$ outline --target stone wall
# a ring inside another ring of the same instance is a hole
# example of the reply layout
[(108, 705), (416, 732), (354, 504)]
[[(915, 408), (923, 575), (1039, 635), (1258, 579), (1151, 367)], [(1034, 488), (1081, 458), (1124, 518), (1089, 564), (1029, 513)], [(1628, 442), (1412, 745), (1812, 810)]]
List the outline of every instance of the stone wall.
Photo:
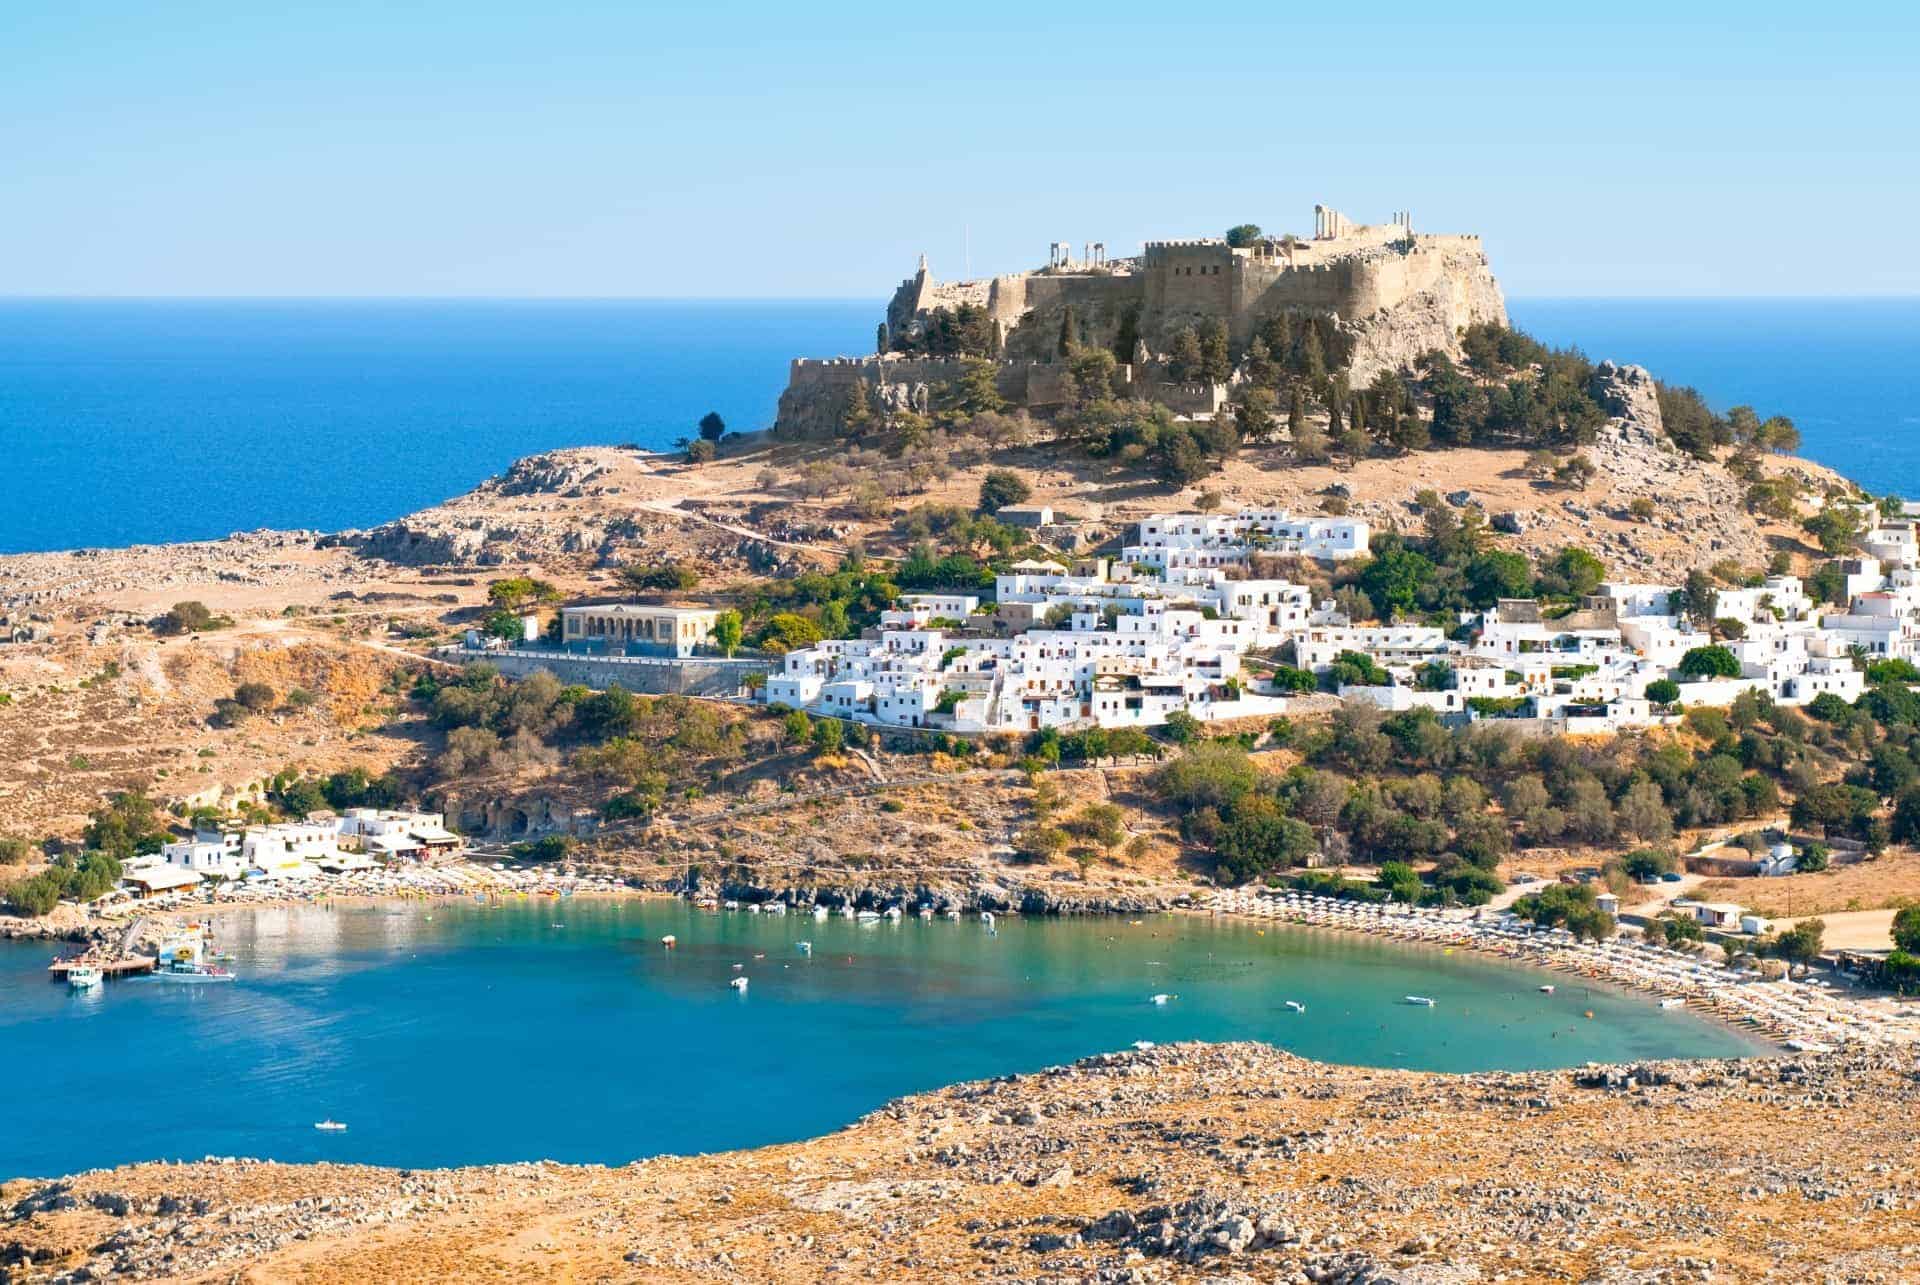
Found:
[(542, 669), (551, 673), (563, 683), (601, 690), (616, 684), (631, 692), (658, 695), (670, 694), (729, 698), (739, 693), (749, 675), (767, 673), (776, 662), (765, 658), (744, 659), (577, 656), (545, 651), (498, 651), (448, 646), (436, 654), (460, 664), (477, 662), (491, 665), (510, 678), (524, 678)]

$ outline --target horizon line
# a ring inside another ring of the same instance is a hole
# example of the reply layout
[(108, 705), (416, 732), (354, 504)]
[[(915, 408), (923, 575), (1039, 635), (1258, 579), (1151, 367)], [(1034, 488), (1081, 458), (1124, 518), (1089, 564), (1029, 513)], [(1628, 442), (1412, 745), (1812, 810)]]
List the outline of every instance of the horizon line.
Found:
[[(0, 303), (43, 302), (181, 302), (446, 303), (650, 303), (771, 304), (870, 303), (879, 295), (747, 295), (393, 294), (181, 294), (0, 292)], [(1780, 301), (1920, 301), (1920, 290), (1912, 292), (1699, 294), (1667, 293), (1650, 294), (1528, 293), (1506, 295), (1508, 301), (1714, 301), (1737, 302)]]

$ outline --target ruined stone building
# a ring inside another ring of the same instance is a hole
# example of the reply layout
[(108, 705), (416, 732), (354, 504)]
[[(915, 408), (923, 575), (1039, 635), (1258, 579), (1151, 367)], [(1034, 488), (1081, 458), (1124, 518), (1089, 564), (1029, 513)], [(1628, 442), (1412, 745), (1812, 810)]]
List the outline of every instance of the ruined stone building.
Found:
[[(1130, 329), (1138, 341), (1120, 376), (1122, 384), (1186, 413), (1208, 413), (1224, 401), (1224, 390), (1167, 388), (1154, 364), (1182, 328), (1219, 320), (1237, 352), (1263, 320), (1278, 314), (1319, 317), (1332, 326), (1353, 383), (1364, 383), (1380, 370), (1401, 367), (1433, 347), (1457, 352), (1459, 336), (1471, 323), (1506, 321), (1504, 301), (1477, 236), (1415, 232), (1406, 212), (1383, 224), (1357, 225), (1329, 207), (1316, 206), (1313, 237), (1269, 236), (1239, 247), (1218, 238), (1148, 241), (1137, 258), (1110, 259), (1103, 243), (1089, 242), (1077, 258), (1069, 242), (1052, 242), (1045, 268), (979, 280), (947, 283), (934, 279), (925, 259), (894, 293), (880, 333), (887, 349), (912, 340), (938, 315), (967, 305), (984, 310), (994, 329), (1001, 393), (1016, 405), (1043, 411), (1060, 400), (1065, 386), (1057, 345), (1068, 312), (1085, 343), (1110, 347)], [(919, 391), (958, 373), (958, 359), (882, 353), (871, 357), (794, 361), (778, 421), (782, 432), (807, 436), (826, 431), (854, 382), (864, 380), (891, 405), (917, 404)]]

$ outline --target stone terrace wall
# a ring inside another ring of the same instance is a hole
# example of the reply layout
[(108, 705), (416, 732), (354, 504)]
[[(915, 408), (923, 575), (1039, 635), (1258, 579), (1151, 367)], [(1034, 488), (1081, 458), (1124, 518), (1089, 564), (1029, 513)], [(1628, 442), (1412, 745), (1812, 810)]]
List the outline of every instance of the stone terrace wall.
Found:
[(775, 662), (761, 658), (752, 659), (579, 656), (543, 651), (500, 651), (449, 646), (437, 654), (456, 663), (486, 662), (510, 678), (524, 678), (543, 669), (564, 683), (602, 690), (616, 684), (633, 693), (728, 697), (738, 694), (749, 675), (767, 673)]

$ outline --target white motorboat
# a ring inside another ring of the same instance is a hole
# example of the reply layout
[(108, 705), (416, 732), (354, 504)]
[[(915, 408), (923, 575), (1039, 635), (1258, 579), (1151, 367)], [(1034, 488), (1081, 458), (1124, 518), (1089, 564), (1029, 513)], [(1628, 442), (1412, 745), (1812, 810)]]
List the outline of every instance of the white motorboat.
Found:
[(1435, 1000), (1429, 997), (1414, 995), (1407, 995), (1403, 998), (1407, 1004), (1416, 1006), (1435, 1007)]
[(677, 939), (675, 935), (671, 934), (667, 934), (661, 937), (660, 941), (662, 945), (669, 949), (673, 948), (677, 943)]
[(1555, 993), (1556, 987), (1552, 984), (1543, 984), (1538, 987), (1539, 993), (1550, 995)]
[(1284, 1001), (1283, 1007), (1290, 1011), (1304, 1014), (1306, 1010), (1305, 1005), (1299, 1001), (1291, 1000)]
[(950, 909), (945, 913), (945, 918), (951, 921), (956, 921), (961, 917), (958, 909)]
[(748, 989), (749, 983), (749, 979), (744, 976), (732, 978), (728, 985), (736, 991), (744, 993)]
[(1685, 1003), (1684, 999), (1680, 997), (1667, 997), (1662, 999), (1658, 1002), (1661, 1009), (1673, 1009), (1683, 1007)]
[(1168, 993), (1159, 993), (1150, 997), (1150, 1002), (1157, 1006), (1164, 1006), (1178, 996)]
[(66, 977), (71, 989), (81, 991), (97, 989), (103, 984), (104, 974), (100, 968), (89, 965), (77, 965), (67, 970)]
[(798, 948), (803, 955), (810, 956), (813, 952), (813, 943), (810, 941), (802, 940), (796, 943)]
[(342, 1132), (347, 1130), (348, 1125), (328, 1118), (314, 1124), (314, 1128), (319, 1131), (332, 1132)]
[(813, 907), (812, 916), (817, 920), (824, 920), (829, 918), (831, 912), (827, 906), (817, 904)]

